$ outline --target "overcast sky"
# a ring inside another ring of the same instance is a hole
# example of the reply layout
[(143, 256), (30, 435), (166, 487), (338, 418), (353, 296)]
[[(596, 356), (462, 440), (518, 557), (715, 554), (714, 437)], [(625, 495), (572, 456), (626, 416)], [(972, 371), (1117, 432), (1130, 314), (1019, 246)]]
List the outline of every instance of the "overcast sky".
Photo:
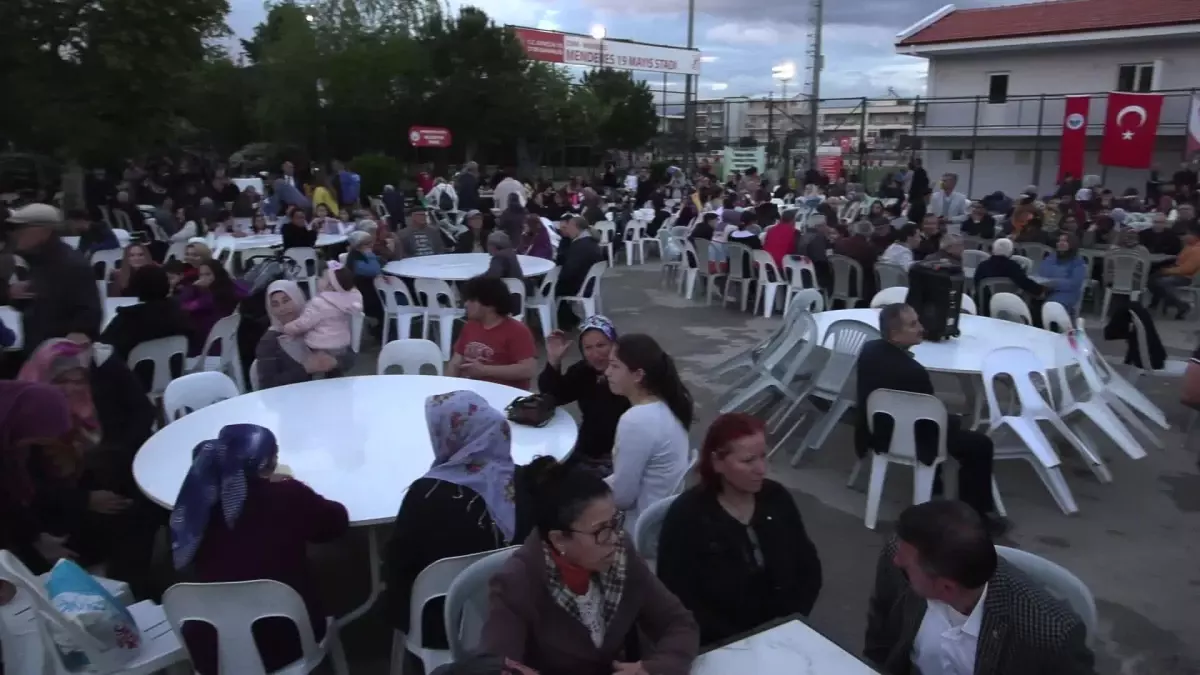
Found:
[[(804, 87), (812, 0), (761, 0), (747, 3), (730, 0), (696, 0), (695, 43), (707, 58), (700, 78), (700, 98), (735, 95), (764, 96), (770, 91), (780, 94), (779, 84), (770, 79), (771, 66), (790, 60), (797, 63), (797, 76), (788, 87), (792, 94)], [(828, 0), (825, 4), (824, 52), (826, 57), (821, 87), (822, 98), (884, 96), (890, 87), (904, 97), (924, 93), (925, 59), (895, 55), (893, 45), (896, 33), (946, 4), (946, 0)], [(454, 8), (468, 3), (480, 7), (499, 23), (588, 34), (593, 24), (603, 24), (610, 37), (685, 47), (687, 35), (686, 0), (449, 0)], [(231, 0), (230, 28), (241, 37), (247, 36), (265, 15), (262, 0)], [(957, 0), (958, 8), (1011, 4), (1014, 0)], [(672, 76), (668, 83), (670, 90), (683, 91), (683, 76)], [(649, 76), (654, 87), (661, 87), (661, 76)], [(668, 102), (682, 101), (668, 94)]]

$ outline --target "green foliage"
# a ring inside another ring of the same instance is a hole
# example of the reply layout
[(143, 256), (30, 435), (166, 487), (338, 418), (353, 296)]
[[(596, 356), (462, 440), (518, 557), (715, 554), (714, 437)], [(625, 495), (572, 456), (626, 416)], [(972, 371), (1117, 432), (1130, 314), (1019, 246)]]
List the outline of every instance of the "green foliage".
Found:
[(361, 188), (364, 193), (376, 195), (381, 193), (385, 184), (397, 185), (402, 175), (401, 166), (394, 158), (378, 153), (371, 153), (355, 156), (348, 164), (349, 168), (361, 176)]
[(631, 73), (605, 68), (587, 73), (583, 80), (583, 88), (590, 91), (589, 108), (593, 116), (599, 145), (604, 149), (632, 150), (644, 146), (657, 133), (658, 117), (652, 94), (647, 84), (634, 79)]

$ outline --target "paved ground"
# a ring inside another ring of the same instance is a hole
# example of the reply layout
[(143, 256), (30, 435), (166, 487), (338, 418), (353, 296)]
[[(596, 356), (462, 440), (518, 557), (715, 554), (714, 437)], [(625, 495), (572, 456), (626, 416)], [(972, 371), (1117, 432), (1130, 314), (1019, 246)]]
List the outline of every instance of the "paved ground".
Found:
[[(1165, 433), (1166, 450), (1149, 449), (1146, 459), (1134, 463), (1112, 447), (1104, 450), (1116, 480), (1101, 486), (1084, 466), (1070, 466), (1067, 476), (1080, 507), (1078, 516), (1063, 516), (1032, 472), (1024, 463), (1004, 463), (996, 469), (999, 484), (1015, 528), (1003, 543), (1043, 555), (1075, 572), (1095, 593), (1102, 625), (1095, 645), (1102, 675), (1200, 675), (1200, 643), (1196, 642), (1195, 616), (1200, 604), (1200, 482), (1194, 455), (1184, 451), (1181, 432)], [(820, 451), (811, 452), (797, 468), (790, 468), (782, 451), (772, 462), (772, 476), (792, 489), (824, 564), (824, 586), (811, 619), (815, 627), (850, 651), (860, 651), (875, 560), (892, 518), (910, 497), (910, 482), (905, 471), (895, 470), (887, 488), (878, 532), (863, 527), (864, 492), (843, 487), (853, 462), (850, 429), (842, 426)], [(715, 413), (713, 402), (723, 385), (706, 376), (706, 369), (766, 337), (780, 322), (691, 301), (660, 288), (657, 264), (616, 268), (605, 278), (604, 310), (623, 332), (644, 332), (655, 336), (674, 356), (698, 403), (699, 416), (691, 435), (696, 446)], [(359, 531), (350, 546), (323, 547), (317, 554), (333, 608), (341, 615), (366, 595), (365, 537)], [(390, 634), (377, 611), (345, 631), (353, 674), (386, 674)], [(1185, 420), (1173, 383), (1145, 384), (1145, 392), (1162, 406), (1177, 427)], [(1167, 346), (1177, 355), (1186, 355), (1194, 346), (1197, 331), (1191, 327), (1165, 321), (1161, 328)], [(1103, 348), (1123, 354), (1123, 344)], [(362, 369), (373, 373), (373, 360)]]

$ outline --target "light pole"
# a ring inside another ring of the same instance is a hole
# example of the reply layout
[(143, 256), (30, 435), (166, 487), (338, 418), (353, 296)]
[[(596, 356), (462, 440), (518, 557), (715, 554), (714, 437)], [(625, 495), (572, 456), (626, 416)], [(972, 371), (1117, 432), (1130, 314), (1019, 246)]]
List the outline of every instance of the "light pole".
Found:
[[(788, 129), (785, 133), (785, 141), (789, 131), (790, 133), (791, 119), (789, 109), (787, 93), (787, 85), (790, 80), (794, 78), (796, 70), (795, 62), (787, 61), (772, 67), (772, 77), (777, 80), (781, 81), (782, 91), (783, 110), (786, 120), (785, 124)], [(785, 173), (787, 165), (787, 153), (783, 147), (784, 143), (780, 142), (780, 156), (784, 161)], [(773, 139), (769, 138), (768, 143)]]
[(599, 42), (599, 67), (604, 68), (604, 40), (606, 36), (606, 28), (601, 24), (594, 24), (591, 29), (591, 36)]

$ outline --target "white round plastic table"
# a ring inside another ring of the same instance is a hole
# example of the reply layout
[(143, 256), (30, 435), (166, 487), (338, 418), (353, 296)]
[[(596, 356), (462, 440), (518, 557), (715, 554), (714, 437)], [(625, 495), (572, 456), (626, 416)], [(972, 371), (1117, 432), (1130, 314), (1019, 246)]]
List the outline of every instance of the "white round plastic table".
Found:
[[(252, 235), (244, 237), (235, 237), (227, 235), (217, 237), (216, 245), (220, 248), (238, 251), (279, 247), (283, 246), (283, 236), (276, 234), (267, 234), (265, 235)], [(347, 239), (346, 235), (319, 234), (315, 246), (317, 248), (336, 245), (344, 243)]]
[[(484, 274), (488, 270), (491, 256), (485, 253), (458, 253), (406, 258), (386, 264), (383, 270), (388, 274), (401, 277), (435, 279), (447, 281), (461, 281)], [(523, 275), (527, 278), (540, 276), (552, 271), (556, 265), (553, 261), (534, 256), (517, 255)]]
[[(514, 399), (530, 392), (490, 382), (438, 376), (378, 375), (318, 380), (249, 393), (200, 409), (160, 429), (139, 449), (132, 466), (137, 485), (149, 499), (165, 508), (171, 508), (191, 464), (191, 451), (199, 442), (216, 437), (222, 426), (247, 422), (272, 429), (279, 443), (279, 463), (322, 496), (345, 505), (352, 526), (372, 526), (394, 521), (407, 487), (429, 470), (434, 457), (424, 415), (424, 403), (427, 396), (459, 390), (473, 390), (501, 411)], [(550, 423), (540, 428), (512, 424), (512, 457), (517, 465), (527, 464), (541, 454), (563, 459), (576, 443), (577, 423), (560, 408)], [(342, 624), (355, 620), (368, 610), (381, 591), (378, 528), (368, 529), (373, 589), (367, 603), (342, 618)]]
[[(1045, 368), (1050, 369), (1069, 366), (1075, 363), (1066, 336), (1014, 322), (962, 313), (959, 318), (959, 337), (936, 342), (924, 341), (911, 349), (913, 355), (928, 371), (981, 376), (984, 359), (992, 351), (1005, 347), (1020, 347), (1031, 350)], [(812, 315), (816, 322), (819, 341), (824, 339), (827, 330), (835, 321), (847, 319), (860, 321), (878, 329), (880, 309), (863, 309), (821, 311)]]

